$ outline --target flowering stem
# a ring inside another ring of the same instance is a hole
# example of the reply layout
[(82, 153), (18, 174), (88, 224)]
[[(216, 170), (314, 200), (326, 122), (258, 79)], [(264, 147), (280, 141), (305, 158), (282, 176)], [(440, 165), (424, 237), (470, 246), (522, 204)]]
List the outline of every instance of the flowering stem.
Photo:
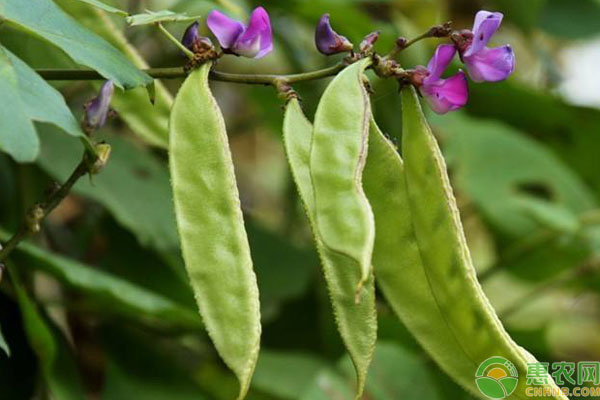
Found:
[(433, 37), (430, 29), (430, 31), (424, 33), (406, 42), (401, 50), (403, 50), (422, 40)]
[[(210, 80), (246, 84), (273, 85), (279, 82), (285, 82), (291, 84), (306, 81), (321, 79), (335, 75), (346, 67), (346, 63), (338, 63), (338, 64), (319, 70), (302, 73), (285, 75), (271, 74), (238, 74), (215, 71), (211, 71), (210, 76)], [(79, 81), (88, 80), (104, 80), (104, 77), (94, 70), (68, 69), (41, 69), (36, 71), (41, 77), (47, 80), (75, 80)], [(183, 67), (172, 67), (170, 68), (154, 68), (144, 70), (147, 74), (156, 79), (172, 79), (185, 77), (187, 74)]]
[(446, 22), (445, 24), (439, 25), (434, 26), (427, 31), (420, 35), (410, 40), (406, 40), (405, 38), (399, 38), (396, 43), (395, 47), (387, 54), (385, 58), (390, 59), (394, 59), (397, 55), (397, 54), (413, 45), (414, 44), (422, 40), (429, 38), (440, 38), (449, 37), (452, 32), (451, 26), (451, 22)]
[(159, 21), (156, 25), (162, 33), (186, 55), (190, 60), (194, 60), (194, 53), (187, 48), (178, 40), (167, 30), (164, 27)]

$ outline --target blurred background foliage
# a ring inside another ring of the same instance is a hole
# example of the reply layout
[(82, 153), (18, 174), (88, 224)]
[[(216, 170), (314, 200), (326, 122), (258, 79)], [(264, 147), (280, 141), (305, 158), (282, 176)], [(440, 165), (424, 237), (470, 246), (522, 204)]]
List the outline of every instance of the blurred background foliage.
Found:
[[(506, 15), (496, 43), (512, 43), (517, 56), (516, 74), (505, 83), (470, 85), (470, 104), (462, 111), (442, 117), (431, 115), (431, 123), (445, 151), (470, 246), (483, 287), (512, 336), (540, 360), (600, 360), (600, 76), (600, 1), (596, 0), (337, 0), (244, 2), (240, 0), (112, 0), (112, 4), (132, 12), (167, 9), (202, 16), (215, 7), (243, 17), (253, 6), (264, 5), (271, 15), (276, 41), (274, 53), (259, 61), (225, 56), (216, 67), (223, 71), (292, 73), (326, 66), (335, 62), (318, 54), (313, 44), (313, 30), (320, 15), (329, 11), (334, 28), (356, 43), (373, 29), (382, 31), (376, 49), (387, 53), (397, 36), (414, 37), (437, 23), (452, 20), (457, 28), (470, 28), (477, 9), (500, 10)], [(165, 128), (170, 101), (182, 80), (163, 81), (156, 108), (150, 108), (142, 88), (116, 100), (121, 114), (102, 131), (114, 150), (107, 168), (91, 182), (83, 178), (72, 195), (45, 221), (41, 235), (21, 246), (12, 260), (19, 272), (11, 286), (5, 278), (0, 286), (0, 323), (7, 353), (0, 354), (0, 399), (45, 398), (50, 390), (54, 398), (149, 399), (233, 399), (238, 388), (235, 379), (218, 358), (203, 329), (182, 265), (172, 210), (166, 151), (148, 144), (149, 131)], [(262, 350), (249, 399), (351, 399), (352, 371), (335, 328), (317, 257), (281, 145), (282, 104), (271, 88), (215, 83), (213, 88), (226, 118), (260, 291), (263, 323)], [(364, 397), (370, 399), (462, 399), (471, 398), (443, 374), (415, 342), (383, 300), (379, 300), (379, 342)], [(17, 164), (0, 153), (0, 237), (14, 231), (28, 206), (39, 198), (52, 180), (63, 180), (78, 162), (81, 152), (78, 140), (55, 132), (55, 128), (38, 124), (43, 150), (35, 164)], [(179, 53), (151, 25), (126, 29), (120, 17), (109, 17), (73, 0), (55, 0), (72, 16), (135, 58), (154, 67), (182, 65)], [(73, 67), (66, 54), (31, 35), (6, 26), (1, 28), (2, 43), (33, 67)], [(373, 106), (379, 125), (393, 138), (402, 136), (396, 83), (373, 78)], [(73, 110), (80, 111), (96, 88), (89, 82), (55, 82)], [(432, 40), (412, 47), (400, 56), (405, 67), (426, 63), (437, 43)], [(298, 84), (307, 114), (312, 116), (325, 81)], [(170, 24), (168, 29), (180, 36), (186, 24)]]

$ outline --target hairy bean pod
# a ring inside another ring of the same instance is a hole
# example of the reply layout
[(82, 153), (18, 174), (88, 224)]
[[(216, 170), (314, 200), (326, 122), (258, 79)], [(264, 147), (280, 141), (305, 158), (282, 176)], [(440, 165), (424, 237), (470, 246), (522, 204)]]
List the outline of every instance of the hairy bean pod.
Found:
[(222, 115), (208, 85), (208, 75), (212, 64), (207, 63), (189, 75), (177, 94), (170, 119), (170, 166), (176, 216), (184, 260), (203, 320), (210, 336), (223, 360), (236, 374), (240, 382), (240, 399), (246, 395), (258, 355), (261, 330), (258, 287), (253, 269), (248, 240), (246, 235), (230, 150)]
[(362, 189), (362, 172), (367, 154), (368, 130), (371, 111), (368, 94), (363, 84), (364, 70), (370, 65), (371, 59), (363, 59), (348, 67), (336, 76), (328, 86), (320, 101), (315, 115), (313, 139), (310, 160), (310, 168), (314, 190), (315, 212), (315, 223), (324, 245), (332, 250), (348, 256), (356, 261), (361, 269), (361, 280), (357, 283), (357, 287), (369, 279), (371, 272), (371, 260), (374, 238), (374, 223), (371, 209)]
[[(422, 113), (415, 91), (411, 89), (403, 89), (403, 146), (404, 164), (395, 151), (375, 129), (371, 132), (370, 151), (364, 176), (365, 188), (374, 211), (376, 222), (376, 237), (374, 260), (378, 283), (391, 306), (411, 332), (447, 374), (479, 397), (475, 375), (479, 365), (490, 357), (500, 356), (512, 361), (520, 377), (512, 398), (526, 399), (526, 387), (527, 363), (535, 362), (532, 356), (514, 342), (505, 330), (477, 280), (465, 239), (456, 204), (448, 178), (443, 157)], [(546, 399), (566, 399), (559, 395), (542, 397)]]
[(348, 256), (331, 250), (323, 244), (322, 238), (315, 225), (315, 209), (310, 168), (310, 159), (313, 130), (312, 124), (305, 117), (297, 100), (293, 98), (287, 105), (284, 121), (283, 134), (285, 148), (291, 170), (311, 226), (321, 261), (338, 329), (355, 366), (357, 375), (357, 399), (362, 395), (368, 367), (371, 361), (375, 345), (377, 328), (374, 285), (372, 274), (359, 293), (359, 304), (355, 304), (354, 294), (357, 281), (361, 279), (361, 271), (356, 261)]

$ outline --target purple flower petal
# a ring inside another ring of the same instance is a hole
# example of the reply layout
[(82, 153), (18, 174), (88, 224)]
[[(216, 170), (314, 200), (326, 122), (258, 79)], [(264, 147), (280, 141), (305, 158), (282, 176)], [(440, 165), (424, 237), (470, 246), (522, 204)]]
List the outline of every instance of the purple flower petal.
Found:
[(444, 114), (450, 111), (454, 111), (466, 105), (468, 98), (468, 89), (467, 78), (462, 70), (458, 74), (446, 79), (441, 79), (429, 84), (424, 83), (420, 90), (422, 94), (427, 100), (434, 112), (440, 114)]
[(469, 57), (462, 57), (472, 80), (476, 82), (482, 82), (486, 81), (493, 82), (501, 81), (507, 79), (513, 72), (515, 68), (515, 55), (510, 44), (504, 46), (490, 49), (486, 48)]
[(456, 53), (456, 49), (454, 45), (450, 44), (446, 44), (442, 45), (439, 45), (436, 50), (434, 55), (429, 62), (427, 68), (430, 74), (425, 80), (424, 83), (433, 82), (439, 80), (441, 76), (450, 63), (454, 57)]
[(375, 43), (378, 39), (380, 35), (380, 31), (375, 31), (368, 34), (368, 35), (364, 37), (359, 46), (360, 51), (363, 52), (368, 52), (372, 50)]
[(345, 37), (340, 35), (333, 30), (330, 24), (330, 18), (329, 14), (325, 14), (320, 18), (315, 31), (315, 43), (317, 48), (322, 54), (329, 55), (352, 50), (353, 46), (351, 42)]
[(187, 48), (190, 50), (193, 50), (193, 45), (200, 37), (198, 30), (199, 24), (197, 21), (188, 26), (184, 33), (181, 43)]
[(255, 58), (260, 58), (271, 52), (273, 48), (272, 33), (269, 15), (263, 7), (258, 7), (252, 12), (248, 26), (245, 30), (236, 40), (232, 48), (233, 52), (246, 57)]
[(500, 27), (503, 17), (503, 13), (497, 12), (479, 11), (476, 16), (473, 28), (473, 42), (463, 55), (467, 57), (472, 55), (484, 49), (490, 39)]
[(218, 11), (214, 10), (209, 13), (207, 20), (207, 24), (212, 33), (214, 34), (223, 49), (228, 49), (232, 47), (237, 39), (245, 29), (244, 25), (240, 22), (232, 19)]
[(86, 106), (86, 122), (89, 127), (95, 129), (99, 129), (105, 124), (110, 107), (110, 103), (114, 92), (114, 85), (111, 80), (107, 80), (102, 86), (97, 97), (96, 97)]

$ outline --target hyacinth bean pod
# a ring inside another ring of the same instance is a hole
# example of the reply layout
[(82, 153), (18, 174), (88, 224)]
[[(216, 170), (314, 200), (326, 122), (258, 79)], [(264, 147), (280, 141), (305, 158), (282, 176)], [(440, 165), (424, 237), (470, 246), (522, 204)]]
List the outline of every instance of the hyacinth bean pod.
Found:
[(206, 63), (189, 75), (177, 94), (170, 120), (170, 166), (176, 216), (185, 263), (203, 320), (219, 354), (236, 375), (240, 383), (240, 399), (246, 395), (258, 356), (261, 328), (260, 322), (259, 295), (244, 224), (229, 146), (222, 115), (208, 85), (208, 76), (212, 64)]
[(464, 385), (470, 385), (473, 381), (474, 366), (462, 350), (462, 343), (447, 327), (447, 323), (428, 282), (428, 277), (422, 263), (418, 245), (414, 235), (405, 182), (404, 165), (401, 157), (380, 131), (376, 124), (372, 121), (369, 142), (369, 153), (363, 176), (363, 185), (374, 212), (376, 225), (376, 237), (373, 256), (373, 264), (376, 271), (376, 282), (391, 307), (406, 327), (444, 370)]
[(363, 82), (364, 77), (363, 72), (371, 63), (371, 59), (363, 59), (348, 67), (338, 74), (328, 86), (320, 101), (315, 115), (313, 139), (310, 160), (310, 168), (314, 190), (315, 212), (315, 224), (325, 246), (356, 261), (361, 270), (361, 279), (356, 282), (358, 288), (369, 279), (372, 270), (371, 260), (374, 238), (374, 222), (371, 209), (362, 189), (362, 171), (366, 160), (370, 114), (369, 97)]
[[(376, 214), (378, 237), (387, 241), (388, 229), (396, 229), (396, 243), (377, 241), (375, 259), (379, 282), (390, 302), (408, 327), (442, 368), (457, 381), (474, 393), (479, 395), (474, 378), (474, 372), (482, 362), (493, 356), (501, 356), (513, 362), (521, 378), (511, 398), (527, 399), (526, 388), (527, 363), (536, 362), (529, 353), (514, 342), (505, 330), (479, 284), (466, 243), (455, 199), (449, 181), (443, 157), (423, 114), (414, 88), (406, 88), (402, 91), (404, 179), (402, 175), (402, 163), (396, 160), (390, 170), (396, 169), (395, 195), (391, 197), (388, 190), (377, 193), (378, 187), (367, 186)], [(384, 210), (383, 204), (377, 204), (377, 198), (395, 202)], [(404, 226), (395, 228), (385, 227), (392, 222)], [(548, 396), (544, 399), (567, 399), (563, 396)], [(400, 182), (405, 179), (406, 192), (402, 192)], [(411, 218), (414, 236), (409, 233)], [(551, 386), (555, 387), (552, 378), (548, 376)], [(395, 209), (399, 213), (395, 216), (391, 215)], [(405, 210), (410, 210), (410, 218)]]
[(283, 130), (284, 145), (292, 174), (301, 198), (311, 226), (320, 258), (335, 316), (337, 327), (354, 364), (357, 375), (357, 399), (361, 396), (370, 362), (373, 354), (376, 338), (377, 323), (376, 318), (374, 285), (372, 276), (367, 282), (360, 293), (359, 303), (355, 304), (354, 293), (356, 282), (361, 279), (361, 271), (356, 261), (342, 254), (331, 250), (324, 246), (322, 239), (315, 225), (315, 208), (313, 194), (313, 188), (310, 171), (310, 160), (313, 126), (305, 117), (297, 99), (292, 99), (286, 106)]

